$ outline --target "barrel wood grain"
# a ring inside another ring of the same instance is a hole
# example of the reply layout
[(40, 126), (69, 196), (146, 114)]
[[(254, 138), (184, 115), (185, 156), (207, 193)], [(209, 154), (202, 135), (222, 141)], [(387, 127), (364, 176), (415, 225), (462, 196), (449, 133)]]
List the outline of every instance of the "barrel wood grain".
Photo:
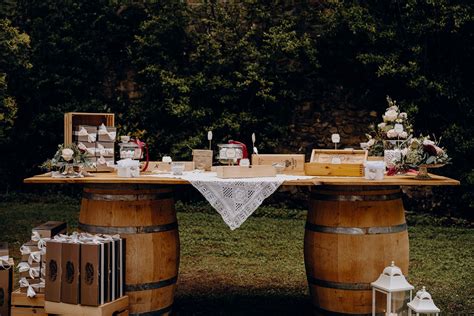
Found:
[(173, 303), (178, 274), (179, 260), (179, 238), (176, 214), (174, 207), (173, 193), (171, 188), (158, 186), (125, 184), (100, 184), (86, 186), (84, 190), (79, 219), (79, 227), (83, 230), (92, 233), (119, 233), (125, 240), (126, 256), (125, 291), (130, 300), (130, 315), (166, 315), (170, 313)]
[(362, 187), (358, 189), (353, 187), (322, 187), (312, 192), (307, 220), (305, 235), (305, 263), (309, 286), (313, 304), (318, 312), (323, 314), (340, 313), (369, 315), (371, 311), (371, 290), (370, 283), (376, 280), (385, 267), (393, 260), (402, 270), (404, 274), (408, 274), (409, 252), (408, 236), (401, 196), (399, 187)]

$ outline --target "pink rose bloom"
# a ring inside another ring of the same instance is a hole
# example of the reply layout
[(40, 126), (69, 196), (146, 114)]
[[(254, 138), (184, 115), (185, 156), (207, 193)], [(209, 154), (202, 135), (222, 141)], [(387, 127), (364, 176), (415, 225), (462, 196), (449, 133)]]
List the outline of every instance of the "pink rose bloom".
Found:
[(401, 138), (402, 138), (406, 139), (408, 136), (407, 132), (405, 131), (402, 132), (398, 134), (400, 135), (397, 135)]
[(384, 116), (383, 117), (384, 120), (390, 122), (391, 122), (395, 121), (398, 117), (398, 112), (395, 110), (391, 109), (391, 110), (386, 111)]
[(406, 112), (402, 112), (399, 114), (399, 118), (403, 119), (407, 119), (407, 113)]
[(387, 137), (390, 138), (394, 138), (398, 137), (398, 134), (394, 129), (390, 129), (387, 133)]

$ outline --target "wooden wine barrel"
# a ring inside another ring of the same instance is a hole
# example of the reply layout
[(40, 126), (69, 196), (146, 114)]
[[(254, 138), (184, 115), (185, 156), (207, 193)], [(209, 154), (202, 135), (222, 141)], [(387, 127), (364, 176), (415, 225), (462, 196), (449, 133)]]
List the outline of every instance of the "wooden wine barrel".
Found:
[(372, 295), (370, 283), (376, 280), (385, 267), (394, 261), (404, 274), (408, 274), (409, 254), (409, 243), (400, 187), (394, 186), (375, 187), (371, 186), (349, 187), (343, 186), (324, 186), (312, 191), (306, 225), (304, 249), (306, 271), (315, 314), (322, 315), (338, 315), (342, 314), (371, 315)]
[(126, 259), (125, 292), (129, 296), (130, 306), (130, 315), (166, 315), (171, 312), (178, 274), (180, 244), (179, 240), (178, 227), (172, 191), (170, 187), (135, 185), (96, 184), (84, 187), (79, 220), (79, 228), (84, 231), (92, 233), (119, 234), (125, 239)]

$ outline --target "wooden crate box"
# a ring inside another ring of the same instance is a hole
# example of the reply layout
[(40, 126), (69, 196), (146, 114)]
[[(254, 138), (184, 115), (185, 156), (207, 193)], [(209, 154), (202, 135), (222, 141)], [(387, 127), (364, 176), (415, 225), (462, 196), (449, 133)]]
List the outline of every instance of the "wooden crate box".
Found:
[(364, 173), (364, 163), (367, 159), (367, 151), (363, 150), (323, 150), (313, 149), (310, 161), (309, 163), (305, 163), (305, 171), (306, 175), (317, 176), (345, 176), (362, 177)]
[(73, 112), (69, 112), (64, 114), (64, 144), (67, 145), (71, 144), (73, 141), (73, 132), (75, 128), (80, 125), (100, 126), (101, 124), (112, 127), (115, 125), (115, 119), (113, 113), (89, 113)]

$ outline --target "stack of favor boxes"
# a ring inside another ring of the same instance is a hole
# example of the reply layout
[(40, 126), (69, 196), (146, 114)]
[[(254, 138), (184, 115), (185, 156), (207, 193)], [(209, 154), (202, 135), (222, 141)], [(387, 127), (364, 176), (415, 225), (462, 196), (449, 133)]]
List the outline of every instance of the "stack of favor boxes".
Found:
[(124, 277), (125, 273), (124, 260), (124, 241), (117, 235), (93, 235), (85, 233), (73, 233), (72, 235), (66, 236), (61, 235), (47, 242), (46, 269), (46, 282), (45, 301), (73, 304), (79, 304), (89, 306), (98, 306), (116, 300), (124, 295)]
[(114, 147), (116, 136), (116, 128), (103, 124), (99, 126), (83, 125), (76, 125), (73, 134), (73, 140), (81, 150), (85, 151), (88, 159), (97, 170), (97, 171), (106, 170), (112, 165), (114, 164)]
[(25, 293), (29, 297), (33, 297), (38, 293), (44, 293), (45, 285), (44, 277), (45, 275), (45, 260), (47, 241), (54, 237), (55, 235), (67, 233), (67, 223), (55, 221), (49, 221), (32, 229), (32, 233), (31, 240), (23, 244), (20, 249), (21, 255), (21, 261), (17, 266), (20, 273), (20, 292)]
[(13, 259), (9, 257), (9, 252), (8, 243), (4, 242), (0, 242), (0, 316), (6, 316), (10, 315), (9, 313), (11, 296), (13, 275), (12, 273), (14, 264)]

